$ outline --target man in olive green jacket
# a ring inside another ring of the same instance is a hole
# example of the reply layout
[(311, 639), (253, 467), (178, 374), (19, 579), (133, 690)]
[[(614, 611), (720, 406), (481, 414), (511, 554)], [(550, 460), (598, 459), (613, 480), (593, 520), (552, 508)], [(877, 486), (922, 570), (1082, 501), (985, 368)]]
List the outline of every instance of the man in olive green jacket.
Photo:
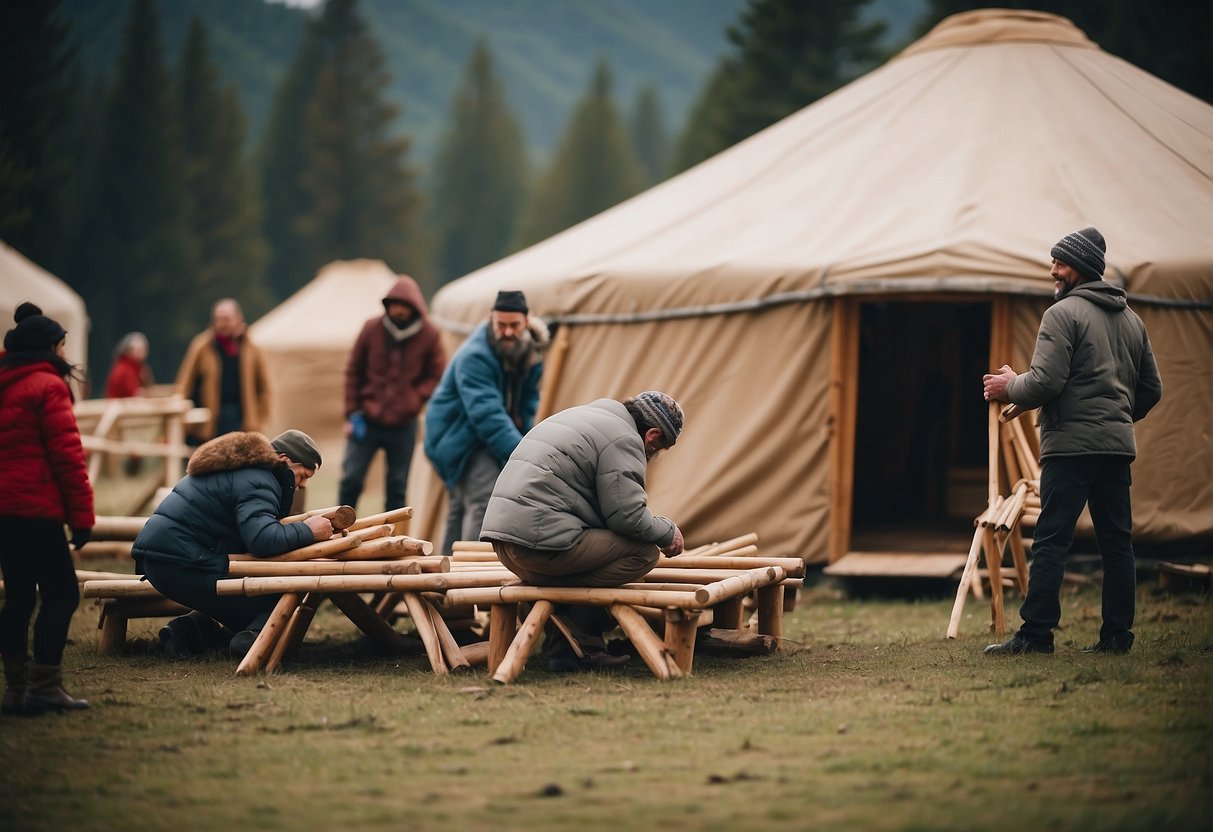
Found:
[[(530, 585), (608, 587), (634, 581), (651, 571), (661, 552), (674, 557), (683, 551), (682, 533), (674, 522), (649, 511), (645, 486), (648, 461), (675, 443), (684, 423), (680, 405), (663, 392), (649, 391), (621, 402), (605, 398), (552, 415), (525, 434), (498, 478), (486, 510), (480, 537), (492, 543), (501, 562)], [(602, 636), (612, 620), (598, 608), (574, 607), (560, 612), (567, 616), (588, 656), (577, 662), (564, 642), (550, 643), (548, 668), (559, 671), (610, 665)]]
[(1103, 563), (1102, 627), (1098, 641), (1083, 652), (1125, 654), (1132, 648), (1135, 611), (1135, 564), (1131, 538), (1130, 466), (1136, 455), (1133, 424), (1145, 416), (1162, 397), (1161, 379), (1143, 322), (1127, 305), (1125, 290), (1103, 281), (1105, 240), (1094, 227), (1065, 235), (1051, 251), (1056, 302), (1043, 315), (1029, 372), (1018, 376), (1008, 365), (983, 378), (986, 400), (1008, 401), (1027, 409), (1040, 408), (1041, 512), (1035, 530), (1028, 593), (1019, 613), (1025, 624), (1009, 641), (987, 647), (987, 654), (1053, 653), (1053, 630), (1060, 621), (1060, 589), (1075, 527), (1084, 505), (1089, 507)]

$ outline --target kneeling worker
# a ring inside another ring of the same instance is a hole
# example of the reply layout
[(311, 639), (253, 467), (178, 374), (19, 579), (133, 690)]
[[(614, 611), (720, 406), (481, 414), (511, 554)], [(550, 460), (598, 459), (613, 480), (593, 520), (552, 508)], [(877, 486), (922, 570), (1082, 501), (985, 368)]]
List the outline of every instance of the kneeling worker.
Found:
[[(488, 504), (480, 538), (491, 542), (502, 564), (532, 586), (613, 587), (639, 579), (656, 565), (660, 552), (673, 557), (683, 552), (683, 535), (673, 520), (650, 513), (645, 485), (648, 461), (675, 443), (683, 427), (684, 413), (675, 400), (661, 392), (649, 391), (623, 401), (604, 399), (556, 413), (525, 434), (500, 474)], [(627, 659), (606, 655), (603, 635), (614, 623), (606, 609), (577, 606), (558, 610), (568, 621), (587, 655), (578, 660), (566, 642), (549, 638), (548, 669), (558, 672), (609, 666)]]
[(165, 596), (195, 611), (172, 620), (159, 634), (163, 650), (170, 657), (195, 655), (227, 638), (219, 624), (236, 634), (230, 637), (230, 650), (240, 657), (247, 652), (280, 596), (218, 596), (215, 582), (227, 576), (230, 554), (247, 552), (262, 558), (277, 555), (331, 537), (333, 531), (329, 519), (320, 516), (284, 525), (278, 522), (289, 513), (297, 487), (301, 489), (322, 463), (316, 443), (302, 431), (288, 430), (271, 441), (255, 431), (228, 433), (201, 445), (188, 461), (187, 474), (164, 499), (136, 538), (132, 551), (138, 570)]

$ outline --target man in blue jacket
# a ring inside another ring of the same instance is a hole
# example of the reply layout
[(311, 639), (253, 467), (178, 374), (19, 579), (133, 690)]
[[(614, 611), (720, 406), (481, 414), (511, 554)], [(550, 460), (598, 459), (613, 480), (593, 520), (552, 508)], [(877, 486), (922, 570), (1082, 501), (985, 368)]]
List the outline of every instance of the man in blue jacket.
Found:
[(159, 634), (163, 650), (170, 657), (194, 655), (218, 644), (223, 635), (219, 624), (236, 633), (229, 639), (232, 652), (241, 657), (247, 652), (277, 602), (278, 596), (218, 596), (215, 582), (227, 576), (230, 554), (247, 552), (259, 557), (271, 557), (332, 536), (330, 520), (322, 516), (284, 525), (278, 521), (288, 515), (297, 488), (303, 488), (322, 462), (316, 443), (305, 433), (290, 429), (271, 441), (257, 432), (233, 432), (202, 444), (188, 461), (187, 474), (164, 499), (134, 541), (132, 552), (138, 570), (166, 597), (195, 610), (170, 622)]
[(487, 321), (479, 326), (455, 354), (447, 366), (426, 411), (424, 450), (448, 490), (448, 512), (443, 551), (448, 553), (456, 540), (477, 540), (495, 481), (524, 434), (532, 427), (537, 410), (544, 355), (550, 339), (544, 321), (530, 314), (522, 291), (500, 291)]
[(1051, 250), (1055, 302), (1043, 315), (1029, 372), (1017, 374), (1007, 365), (983, 378), (985, 399), (1011, 402), (1027, 410), (1040, 407), (1041, 513), (1035, 528), (1027, 596), (1020, 610), (1023, 626), (1011, 639), (985, 648), (988, 655), (1052, 654), (1054, 631), (1060, 620), (1060, 590), (1077, 520), (1085, 504), (1089, 508), (1103, 564), (1102, 626), (1098, 640), (1083, 653), (1127, 654), (1134, 643), (1135, 593), (1135, 561), (1131, 538), (1130, 468), (1136, 453), (1134, 426), (1162, 399), (1161, 379), (1144, 324), (1128, 306), (1124, 289), (1101, 280), (1105, 269), (1105, 240), (1097, 229), (1090, 227), (1064, 236)]

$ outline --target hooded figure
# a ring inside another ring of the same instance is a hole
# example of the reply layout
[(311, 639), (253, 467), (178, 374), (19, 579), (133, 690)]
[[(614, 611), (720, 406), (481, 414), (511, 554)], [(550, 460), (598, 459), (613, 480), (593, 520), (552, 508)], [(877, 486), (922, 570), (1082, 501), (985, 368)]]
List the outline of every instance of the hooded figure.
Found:
[(445, 355), (437, 328), (427, 320), (428, 310), (417, 282), (403, 274), (382, 300), (384, 313), (366, 321), (355, 342), (346, 365), (345, 382), (346, 445), (338, 498), (341, 504), (356, 507), (369, 465), (380, 448), (385, 452), (385, 511), (405, 506), (407, 481), (416, 437), (416, 418), (435, 389), (445, 366)]

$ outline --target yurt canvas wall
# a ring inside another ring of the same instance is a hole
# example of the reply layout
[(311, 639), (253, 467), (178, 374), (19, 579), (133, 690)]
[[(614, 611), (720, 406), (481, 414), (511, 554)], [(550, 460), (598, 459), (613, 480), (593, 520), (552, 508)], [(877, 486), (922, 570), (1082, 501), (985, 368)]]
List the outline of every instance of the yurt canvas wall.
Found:
[[(688, 425), (678, 447), (655, 463), (650, 480), (653, 508), (678, 520), (693, 544), (757, 529), (766, 551), (826, 561), (850, 549), (858, 485), (879, 510), (896, 504), (918, 419), (950, 446), (974, 432), (970, 410), (982, 415), (979, 371), (1006, 363), (1026, 370), (1041, 313), (1052, 295), (1048, 251), (1062, 234), (1095, 224), (1108, 240), (1106, 279), (1124, 286), (1148, 326), (1164, 378), (1164, 402), (1138, 428), (1140, 458), (1134, 470), (1135, 529), (1139, 540), (1171, 540), (1213, 533), (1213, 375), (1208, 362), (1213, 346), (1213, 108), (1103, 51), (1065, 19), (1041, 13), (988, 10), (953, 16), (888, 64), (697, 167), (575, 227), (446, 286), (433, 300), (433, 318), (450, 333), (465, 333), (482, 319), (498, 289), (523, 289), (534, 311), (567, 327), (569, 345), (548, 401), (549, 410), (659, 387), (685, 404)], [(966, 503), (962, 465), (933, 484), (951, 515)], [(418, 471), (411, 495), (440, 493), (428, 471)], [(947, 387), (946, 412), (931, 414), (932, 394)], [(884, 475), (856, 469), (863, 458), (888, 464)], [(437, 508), (425, 504), (419, 527), (437, 526)]]
[[(67, 360), (73, 364), (88, 368), (87, 348), (89, 320), (84, 302), (69, 286), (4, 243), (0, 241), (0, 334), (14, 327), (13, 314), (19, 303), (30, 301), (39, 306), (45, 314), (57, 320), (68, 333), (66, 341)], [(108, 371), (109, 356), (98, 357), (97, 370), (102, 373)], [(94, 386), (104, 387), (104, 377), (93, 381)]]

